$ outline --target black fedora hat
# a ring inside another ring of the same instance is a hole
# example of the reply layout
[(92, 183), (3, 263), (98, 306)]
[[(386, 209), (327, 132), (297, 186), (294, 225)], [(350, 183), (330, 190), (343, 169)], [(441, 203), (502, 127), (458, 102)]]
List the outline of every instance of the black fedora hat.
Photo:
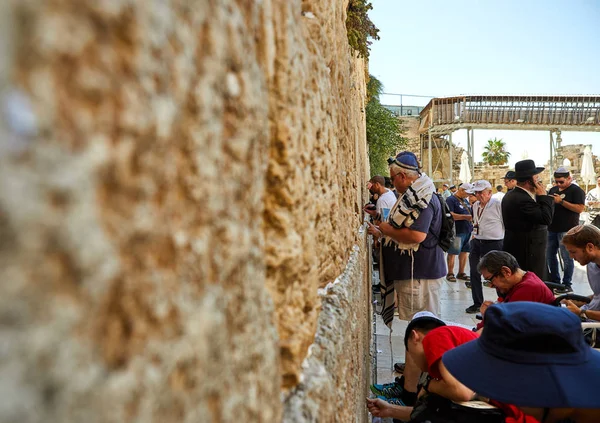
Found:
[(504, 177), (504, 179), (508, 179), (510, 180), (515, 179), (515, 172), (510, 170), (509, 170)]
[(520, 161), (515, 164), (515, 168), (514, 177), (518, 179), (519, 178), (526, 178), (541, 173), (544, 169), (544, 167), (536, 167), (534, 161), (530, 159)]

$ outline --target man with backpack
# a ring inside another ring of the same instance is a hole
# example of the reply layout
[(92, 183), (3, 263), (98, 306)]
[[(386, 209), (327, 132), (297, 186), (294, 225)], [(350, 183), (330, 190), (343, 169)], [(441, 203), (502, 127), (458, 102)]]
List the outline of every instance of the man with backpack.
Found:
[[(472, 193), (472, 186), (468, 183), (463, 183), (453, 195), (446, 199), (446, 203), (455, 222), (456, 234), (453, 244), (447, 252), (447, 257), (448, 273), (445, 279), (450, 282), (457, 282), (457, 279), (466, 281), (470, 281), (470, 277), (465, 273), (465, 269), (469, 254), (471, 250), (470, 241), (473, 228), (472, 219), (472, 211), (468, 199), (469, 193)], [(458, 255), (459, 267), (457, 275), (454, 274), (455, 259)]]
[[(416, 156), (410, 152), (402, 152), (389, 160), (390, 178), (401, 197), (392, 210), (386, 222), (382, 222), (379, 226), (370, 225), (369, 232), (376, 237), (384, 237), (382, 253), (384, 274), (382, 278), (383, 289), (393, 286), (398, 295), (398, 311), (400, 319), (409, 320), (413, 314), (419, 311), (427, 310), (439, 315), (440, 310), (439, 291), (446, 275), (447, 269), (443, 251), (439, 244), (448, 241), (442, 234), (442, 228), (444, 209), (439, 197), (435, 192), (435, 186), (429, 177), (420, 171)], [(393, 302), (383, 305), (382, 317), (385, 323), (390, 325), (393, 317)], [(382, 291), (384, 298), (394, 296), (387, 295)]]

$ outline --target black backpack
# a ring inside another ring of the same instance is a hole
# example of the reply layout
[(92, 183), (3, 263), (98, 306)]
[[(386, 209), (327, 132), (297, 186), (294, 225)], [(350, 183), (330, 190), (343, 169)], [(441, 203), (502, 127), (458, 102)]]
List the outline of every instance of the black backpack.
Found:
[(438, 244), (443, 251), (446, 252), (449, 250), (453, 243), (456, 236), (455, 222), (452, 216), (449, 208), (446, 203), (445, 199), (439, 194), (435, 193), (439, 200), (440, 201), (442, 214), (441, 219), (441, 227), (439, 236), (435, 236), (438, 238)]

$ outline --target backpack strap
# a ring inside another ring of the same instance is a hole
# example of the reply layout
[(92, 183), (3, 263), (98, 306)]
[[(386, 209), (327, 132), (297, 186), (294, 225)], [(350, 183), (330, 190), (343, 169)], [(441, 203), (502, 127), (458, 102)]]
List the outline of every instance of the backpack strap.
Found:
[[(435, 196), (438, 198), (439, 206), (437, 207), (432, 205), (433, 210), (434, 212), (432, 220), (432, 224), (438, 214), (443, 210), (444, 203), (442, 197), (437, 193), (433, 193), (431, 201), (430, 199), (430, 204), (434, 203), (433, 196)], [(432, 229), (433, 225), (430, 224), (429, 231), (428, 229), (428, 234), (430, 234), (434, 237), (436, 241), (434, 245), (429, 247), (424, 244), (426, 240), (425, 240), (420, 244), (424, 248), (431, 249), (437, 247), (439, 240), (439, 232), (436, 236)], [(441, 232), (441, 225), (440, 230)], [(443, 220), (443, 215), (442, 218)]]

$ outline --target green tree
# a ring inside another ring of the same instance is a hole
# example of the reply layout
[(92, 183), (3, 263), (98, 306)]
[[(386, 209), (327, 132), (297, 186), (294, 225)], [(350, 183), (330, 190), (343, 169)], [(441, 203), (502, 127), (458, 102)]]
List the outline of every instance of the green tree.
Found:
[(505, 150), (506, 144), (500, 139), (495, 138), (488, 140), (488, 144), (484, 147), (484, 151), (482, 155), (483, 159), (483, 162), (489, 165), (502, 165), (507, 164), (511, 153)]
[(407, 139), (402, 136), (404, 132), (401, 120), (392, 112), (381, 105), (379, 99), (380, 94), (383, 92), (383, 84), (376, 78), (370, 75), (367, 87), (368, 102), (366, 108), (366, 129), (367, 141), (369, 149), (369, 155), (371, 175), (386, 175), (389, 173), (387, 159), (395, 154), (406, 146)]
[(370, 19), (367, 12), (373, 8), (370, 2), (366, 0), (349, 0), (347, 11), (347, 18), (346, 22), (347, 34), (349, 44), (354, 50), (358, 52), (359, 56), (368, 59), (370, 47), (372, 43), (371, 39), (378, 40), (379, 38), (378, 34), (379, 30)]

